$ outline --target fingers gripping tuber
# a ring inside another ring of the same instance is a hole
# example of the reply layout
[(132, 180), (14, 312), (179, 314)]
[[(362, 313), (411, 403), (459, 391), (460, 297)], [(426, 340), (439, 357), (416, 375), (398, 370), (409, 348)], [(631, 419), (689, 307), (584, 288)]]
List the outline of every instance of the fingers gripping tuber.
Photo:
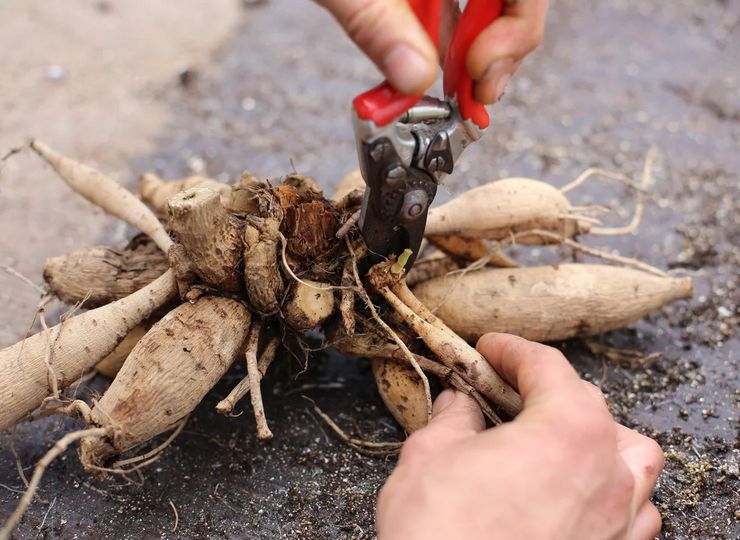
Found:
[[(74, 317), (51, 328), (48, 337), (51, 347), (51, 360), (60, 388), (68, 386), (113, 350), (131, 330), (177, 294), (173, 272), (168, 271), (159, 278), (144, 288), (125, 298)], [(0, 351), (0, 431), (11, 426), (40, 405), (49, 394), (48, 372), (46, 364), (47, 335), (43, 331)]]
[(191, 412), (242, 352), (250, 323), (250, 314), (241, 302), (223, 297), (205, 296), (195, 302), (180, 305), (155, 324), (136, 345), (116, 377), (100, 400), (94, 404), (90, 416), (94, 426), (114, 429), (113, 437), (91, 437), (83, 439), (81, 447), (81, 459), (86, 468), (93, 471), (107, 459), (134, 447), (171, 428), (185, 416)]

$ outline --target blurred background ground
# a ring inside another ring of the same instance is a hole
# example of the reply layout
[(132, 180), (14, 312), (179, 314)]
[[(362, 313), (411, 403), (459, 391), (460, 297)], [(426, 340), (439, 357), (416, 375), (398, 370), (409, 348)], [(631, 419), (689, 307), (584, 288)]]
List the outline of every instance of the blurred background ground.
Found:
[[(555, 0), (552, 4), (544, 45), (525, 64), (494, 111), (494, 124), (484, 140), (470, 149), (438, 198), (442, 200), (478, 183), (504, 176), (532, 176), (561, 185), (592, 164), (638, 176), (650, 145), (662, 151), (655, 184), (639, 234), (598, 244), (695, 277), (695, 296), (633, 326), (601, 337), (602, 343), (664, 354), (647, 367), (620, 367), (588, 352), (580, 342), (558, 343), (584, 375), (604, 389), (619, 420), (659, 439), (667, 454), (667, 466), (655, 496), (665, 519), (664, 539), (740, 537), (738, 494), (738, 294), (737, 290), (740, 117), (738, 3), (724, 0), (659, 2), (612, 0), (587, 5), (575, 0)], [(246, 169), (266, 178), (292, 170), (313, 176), (328, 190), (356, 164), (348, 112), (351, 97), (378, 81), (378, 75), (319, 7), (290, 0), (143, 2), (11, 0), (1, 3), (0, 156), (35, 135), (63, 152), (106, 171), (133, 188), (138, 175), (151, 168), (172, 177), (196, 171), (229, 181)], [(399, 439), (403, 435), (384, 411), (366, 364), (331, 355), (316, 355), (305, 374), (279, 367), (268, 378), (265, 407), (276, 438), (266, 445), (255, 440), (250, 414), (232, 420), (216, 416), (212, 408), (242, 374), (237, 367), (207, 398), (163, 458), (144, 473), (144, 485), (132, 485), (121, 479), (93, 480), (85, 475), (71, 451), (50, 467), (36, 502), (17, 531), (18, 538), (206, 538), (372, 538), (375, 494), (394, 461), (361, 456), (336, 441), (310, 411), (301, 395), (310, 396), (352, 434), (379, 440)], [(39, 282), (44, 259), (91, 243), (122, 243), (132, 233), (75, 196), (33, 156), (24, 151), (0, 164), (0, 262)], [(26, 472), (72, 422), (50, 420), (20, 427), (0, 439), (0, 520), (16, 505), (20, 487), (11, 441)], [(39, 293), (0, 269), (0, 347), (16, 342), (27, 332)], [(596, 201), (616, 207), (615, 220), (628, 220), (632, 199), (621, 188), (595, 181), (576, 193), (578, 201)], [(518, 257), (548, 261), (559, 253), (531, 249)], [(175, 532), (171, 502), (178, 510), (179, 526)], [(105, 381), (95, 380), (90, 391), (103, 390)]]

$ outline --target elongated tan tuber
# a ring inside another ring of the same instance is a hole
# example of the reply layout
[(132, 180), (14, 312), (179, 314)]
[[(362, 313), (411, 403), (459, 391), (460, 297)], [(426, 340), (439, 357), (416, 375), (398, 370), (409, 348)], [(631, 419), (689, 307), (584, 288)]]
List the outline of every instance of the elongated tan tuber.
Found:
[(138, 342), (109, 388), (92, 409), (90, 416), (93, 426), (114, 428), (113, 437), (89, 437), (82, 440), (80, 455), (83, 465), (93, 472), (107, 459), (134, 447), (171, 428), (193, 410), (211, 388), (223, 375), (243, 350), (250, 323), (250, 314), (242, 303), (228, 298), (205, 296), (192, 303), (182, 304), (164, 317)]
[(125, 298), (71, 318), (51, 328), (48, 334), (41, 332), (0, 351), (0, 431), (11, 426), (41, 404), (44, 398), (49, 395), (49, 370), (46, 363), (47, 343), (51, 346), (50, 362), (60, 388), (67, 386), (78, 379), (104, 357), (112, 352), (131, 330), (167, 302), (175, 297), (177, 290), (172, 271), (168, 271), (151, 284)]
[[(459, 235), (469, 238), (482, 238), (492, 240), (505, 239), (513, 233), (534, 229), (540, 229), (557, 233), (566, 237), (571, 237), (579, 233), (589, 232), (590, 220), (575, 215), (567, 198), (556, 188), (544, 182), (525, 178), (508, 178), (489, 183), (468, 191), (445, 204), (429, 211), (425, 235)], [(519, 238), (517, 242), (539, 244), (552, 242), (547, 239), (533, 235)]]
[(219, 193), (207, 188), (197, 187), (179, 193), (168, 200), (168, 227), (174, 234), (178, 243), (183, 246), (190, 268), (206, 285), (220, 290), (237, 291), (241, 288), (241, 268), (239, 264), (243, 254), (243, 244), (242, 240), (243, 224), (239, 219), (228, 213), (221, 203)]
[(427, 404), (425, 390), (422, 382), (413, 368), (408, 364), (396, 359), (380, 358), (373, 358), (372, 363), (372, 369), (380, 396), (388, 409), (396, 420), (409, 434), (427, 425)]
[(142, 237), (134, 240), (125, 248), (121, 250), (106, 246), (96, 246), (79, 249), (67, 255), (50, 258), (44, 264), (43, 275), (52, 293), (67, 304), (75, 304), (84, 300), (84, 308), (94, 308), (125, 297), (147, 285), (165, 272), (168, 267), (166, 255), (148, 239)]
[(176, 180), (164, 180), (152, 171), (141, 176), (138, 188), (139, 197), (151, 207), (156, 214), (161, 217), (167, 217), (167, 200), (180, 192), (195, 187), (201, 187), (210, 189), (219, 193), (225, 205), (231, 192), (231, 186), (212, 179), (200, 176), (191, 176)]
[(112, 352), (95, 365), (95, 369), (103, 375), (111, 379), (115, 377), (130, 353), (138, 342), (148, 331), (152, 324), (145, 322), (134, 327), (116, 347)]
[(160, 222), (147, 206), (134, 195), (116, 182), (98, 171), (62, 155), (53, 150), (39, 140), (35, 139), (31, 141), (31, 148), (50, 164), (64, 181), (78, 193), (110, 214), (123, 220), (150, 237), (165, 253), (172, 244), (172, 241)]
[(308, 280), (300, 282), (294, 282), (291, 288), (289, 296), (282, 310), (284, 319), (294, 330), (303, 331), (315, 328), (331, 316), (334, 311), (335, 305), (334, 295), (331, 287), (326, 284)]
[(675, 299), (688, 298), (692, 295), (692, 279), (655, 276), (638, 270), (604, 265), (582, 264), (563, 264), (556, 266), (509, 269), (492, 269), (433, 279), (420, 284), (413, 290), (419, 299), (461, 336), (469, 341), (474, 341), (487, 332), (507, 332), (537, 341), (561, 340), (579, 336), (589, 336), (615, 329), (631, 323)]

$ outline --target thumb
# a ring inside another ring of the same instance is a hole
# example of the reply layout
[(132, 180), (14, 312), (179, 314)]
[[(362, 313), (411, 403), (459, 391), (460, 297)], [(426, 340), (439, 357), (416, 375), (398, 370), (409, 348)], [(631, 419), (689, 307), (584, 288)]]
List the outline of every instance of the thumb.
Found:
[(458, 432), (465, 436), (485, 430), (485, 420), (478, 404), (467, 394), (451, 389), (445, 389), (436, 399), (433, 406), (432, 417), (428, 425), (430, 429)]
[(450, 389), (446, 389), (438, 396), (434, 404), (432, 417), (427, 426), (414, 432), (406, 441), (403, 446), (399, 458), (399, 464), (404, 463), (422, 462), (426, 458), (482, 431), (485, 427), (485, 421), (482, 413), (476, 402), (466, 394)]
[(384, 74), (393, 87), (405, 94), (414, 95), (423, 93), (435, 80), (438, 61), (438, 55), (435, 47), (408, 4), (406, 0), (316, 0), (331, 12), (350, 37), (368, 56)]

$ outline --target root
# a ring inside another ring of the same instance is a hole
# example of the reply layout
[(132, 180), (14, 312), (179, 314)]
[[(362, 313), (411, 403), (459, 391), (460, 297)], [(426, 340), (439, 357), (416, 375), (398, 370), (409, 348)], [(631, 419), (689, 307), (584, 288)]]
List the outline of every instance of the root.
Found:
[(634, 233), (640, 225), (644, 210), (645, 200), (647, 191), (653, 183), (653, 171), (655, 162), (658, 156), (658, 152), (656, 147), (652, 147), (646, 156), (643, 170), (641, 186), (638, 192), (637, 199), (632, 220), (628, 225), (621, 227), (595, 227), (590, 230), (591, 234), (599, 236), (609, 236), (626, 235)]
[(27, 489), (16, 508), (4, 524), (0, 530), (0, 540), (8, 540), (12, 531), (16, 527), (32, 500), (42, 477), (46, 469), (52, 461), (62, 453), (74, 442), (85, 437), (103, 437), (111, 434), (112, 430), (105, 428), (93, 428), (75, 431), (67, 434), (55, 443), (53, 447), (46, 453), (36, 465)]
[(353, 335), (355, 331), (356, 323), (354, 311), (355, 301), (353, 282), (352, 259), (348, 258), (344, 266), (341, 279), (341, 285), (342, 287), (339, 308), (342, 320), (342, 328), (345, 334), (349, 335)]
[(173, 511), (174, 515), (174, 520), (175, 520), (172, 528), (170, 529), (173, 533), (177, 531), (178, 526), (179, 522), (179, 517), (177, 509), (171, 499), (168, 498), (168, 502)]
[(644, 366), (658, 359), (662, 356), (662, 352), (657, 352), (646, 355), (642, 351), (634, 349), (613, 347), (600, 343), (593, 339), (583, 339), (582, 341), (591, 353), (602, 357), (608, 361), (618, 365), (627, 367)]
[(352, 228), (357, 224), (360, 218), (361, 214), (361, 210), (358, 210), (351, 215), (350, 215), (346, 222), (337, 230), (336, 234), (336, 238), (340, 239), (347, 235)]
[(473, 386), (487, 398), (499, 406), (513, 417), (521, 411), (522, 404), (520, 396), (505, 382), (479, 353), (448, 327), (415, 297), (403, 280), (397, 282), (393, 285), (384, 281), (382, 274), (384, 270), (383, 265), (379, 264), (372, 268), (370, 275), (371, 283), (390, 305), (421, 338), (444, 365), (453, 369), (459, 369), (464, 372)]
[(120, 250), (107, 246), (95, 246), (82, 248), (66, 255), (47, 259), (43, 268), (43, 276), (51, 291), (62, 301), (72, 305), (87, 296), (86, 308), (95, 308), (125, 297), (147, 285), (163, 274), (168, 268), (167, 257), (153, 242), (143, 235), (139, 235), (130, 241), (126, 247)]
[(447, 235), (445, 236), (431, 236), (427, 237), (428, 241), (433, 245), (446, 254), (455, 259), (473, 262), (485, 259), (486, 263), (497, 267), (507, 267), (509, 268), (518, 267), (518, 263), (502, 253), (498, 244), (489, 246), (484, 239), (468, 238), (456, 235)]
[(133, 194), (116, 182), (98, 171), (64, 156), (53, 150), (37, 139), (33, 139), (30, 144), (32, 149), (52, 166), (64, 181), (75, 191), (108, 213), (122, 220), (141, 231), (148, 236), (166, 253), (173, 242), (160, 222), (151, 210)]
[(351, 244), (347, 241), (347, 247), (351, 254), (352, 268), (353, 275), (357, 286), (357, 292), (363, 300), (370, 311), (374, 319), (383, 329), (388, 335), (399, 347), (421, 380), (423, 385), (427, 401), (427, 421), (431, 420), (432, 410), (432, 402), (431, 391), (428, 379), (419, 365), (414, 356), (400, 337), (380, 317), (373, 303), (362, 284), (357, 266), (357, 259)]
[(273, 435), (267, 424), (261, 392), (261, 375), (258, 364), (257, 355), (257, 350), (262, 328), (262, 323), (258, 320), (254, 320), (248, 339), (247, 348), (245, 353), (250, 392), (250, 397), (255, 418), (256, 423), (257, 437), (262, 440), (272, 439)]
[[(232, 390), (227, 397), (219, 402), (216, 407), (217, 412), (226, 415), (232, 414), (234, 407), (246, 394), (250, 392), (250, 378), (246, 375)], [(257, 367), (260, 374), (260, 378), (264, 377), (267, 370), (275, 358), (277, 350), (281, 341), (277, 338), (273, 338), (264, 349), (257, 363)]]
[(592, 167), (587, 169), (571, 182), (560, 188), (560, 192), (564, 194), (569, 192), (583, 184), (585, 181), (594, 176), (599, 176), (622, 183), (631, 188), (639, 192), (642, 188), (638, 185), (630, 178), (623, 174), (599, 168)]
[[(182, 419), (170, 435), (159, 445), (145, 454), (117, 461), (113, 463), (113, 468), (120, 468), (127, 465), (143, 462), (148, 462), (153, 457), (158, 457), (166, 448), (170, 446), (183, 430), (190, 416), (188, 415)], [(132, 469), (126, 472), (131, 472)]]
[(622, 265), (639, 269), (651, 274), (663, 277), (669, 277), (665, 272), (653, 266), (636, 259), (613, 254), (594, 248), (589, 247), (571, 239), (549, 231), (534, 229), (513, 234), (511, 238), (501, 242), (506, 243), (515, 244), (517, 236), (526, 235), (530, 236), (535, 235), (550, 239), (570, 247), (575, 250), (585, 254)]
[(19, 279), (34, 289), (42, 295), (46, 292), (43, 288), (36, 284), (30, 279), (11, 267), (6, 265), (0, 264), (0, 269), (15, 277)]
[(403, 443), (399, 442), (373, 442), (351, 437), (338, 426), (327, 414), (322, 411), (314, 401), (304, 395), (303, 398), (310, 402), (314, 411), (332, 430), (340, 440), (357, 451), (364, 454), (374, 456), (384, 456), (398, 454)]
[[(54, 298), (52, 294), (46, 294), (39, 303), (37, 307), (37, 315), (45, 337), (46, 345), (44, 357), (44, 362), (47, 368), (47, 382), (50, 394), (48, 398), (58, 399), (59, 395), (59, 386), (58, 377), (52, 365), (52, 340), (50, 331), (45, 319), (46, 305)], [(60, 334), (61, 332), (61, 325), (64, 323), (60, 323)]]

